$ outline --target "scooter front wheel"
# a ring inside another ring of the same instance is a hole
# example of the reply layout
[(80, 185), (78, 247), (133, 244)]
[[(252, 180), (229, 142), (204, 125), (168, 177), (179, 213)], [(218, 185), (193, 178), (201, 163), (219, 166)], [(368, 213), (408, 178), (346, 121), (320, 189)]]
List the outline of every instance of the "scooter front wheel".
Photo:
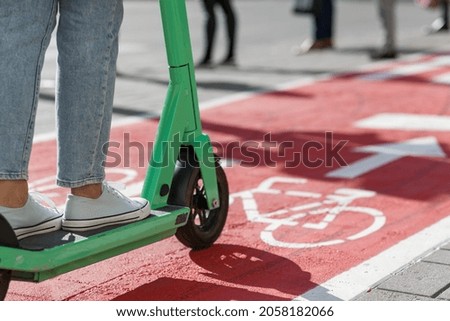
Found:
[(190, 213), (187, 224), (177, 229), (176, 236), (179, 241), (186, 246), (196, 250), (207, 248), (211, 246), (219, 237), (224, 227), (228, 212), (229, 193), (227, 179), (223, 169), (217, 162), (216, 167), (216, 172), (219, 196), (219, 207), (214, 209), (208, 209), (206, 192), (199, 167), (191, 164), (194, 162), (183, 162), (183, 166), (177, 166), (175, 172), (169, 199), (170, 204), (185, 206), (190, 208)]

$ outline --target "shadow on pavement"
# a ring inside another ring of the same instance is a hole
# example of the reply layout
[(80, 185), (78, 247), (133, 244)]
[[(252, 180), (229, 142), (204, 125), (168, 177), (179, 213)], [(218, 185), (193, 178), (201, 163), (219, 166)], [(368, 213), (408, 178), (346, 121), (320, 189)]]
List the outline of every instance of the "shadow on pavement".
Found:
[(162, 301), (171, 300), (196, 300), (200, 301), (219, 300), (238, 300), (242, 301), (251, 300), (259, 301), (290, 300), (317, 285), (310, 281), (311, 274), (303, 270), (296, 264), (290, 260), (278, 255), (265, 251), (238, 245), (217, 244), (208, 249), (200, 251), (191, 251), (189, 255), (193, 262), (206, 271), (201, 273), (205, 277), (203, 282), (181, 279), (169, 278), (165, 277), (139, 287), (114, 299), (115, 300), (157, 300)]

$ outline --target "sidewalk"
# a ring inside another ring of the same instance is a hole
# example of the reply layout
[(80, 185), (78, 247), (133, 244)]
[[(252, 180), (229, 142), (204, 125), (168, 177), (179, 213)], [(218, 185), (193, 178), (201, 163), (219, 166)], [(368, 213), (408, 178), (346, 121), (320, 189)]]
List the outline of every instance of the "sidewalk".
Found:
[(416, 300), (420, 301), (441, 300), (450, 300), (450, 242), (436, 249), (404, 267), (396, 273), (381, 281), (368, 291), (356, 297), (354, 300), (365, 301), (409, 301)]

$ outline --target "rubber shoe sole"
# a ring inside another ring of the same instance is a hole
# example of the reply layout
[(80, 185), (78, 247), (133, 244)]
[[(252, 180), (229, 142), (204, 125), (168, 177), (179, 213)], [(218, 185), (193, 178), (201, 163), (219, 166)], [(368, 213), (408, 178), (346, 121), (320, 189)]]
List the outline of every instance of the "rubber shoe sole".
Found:
[(126, 224), (142, 220), (150, 216), (150, 203), (146, 202), (144, 206), (136, 210), (125, 213), (97, 218), (91, 219), (76, 220), (72, 219), (68, 220), (63, 218), (62, 225), (62, 229), (67, 231), (76, 232), (80, 232), (89, 231), (106, 227), (116, 225)]
[(24, 239), (24, 238), (36, 235), (43, 234), (51, 232), (60, 230), (61, 228), (62, 215), (60, 215), (60, 216), (33, 226), (25, 227), (14, 229), (14, 231), (18, 240)]

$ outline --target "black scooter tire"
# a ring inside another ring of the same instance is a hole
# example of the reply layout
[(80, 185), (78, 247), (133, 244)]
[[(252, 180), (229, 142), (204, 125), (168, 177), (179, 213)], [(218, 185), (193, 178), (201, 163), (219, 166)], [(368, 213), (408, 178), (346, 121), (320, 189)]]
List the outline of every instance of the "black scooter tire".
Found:
[(190, 161), (177, 163), (177, 167), (175, 171), (168, 203), (170, 204), (189, 207), (191, 209), (186, 225), (178, 228), (175, 235), (180, 242), (186, 246), (196, 250), (204, 249), (210, 247), (219, 237), (225, 225), (228, 213), (229, 195), (228, 184), (224, 170), (217, 162), (216, 165), (216, 172), (219, 196), (219, 208), (208, 210), (204, 191), (202, 184), (201, 171), (191, 156)]

